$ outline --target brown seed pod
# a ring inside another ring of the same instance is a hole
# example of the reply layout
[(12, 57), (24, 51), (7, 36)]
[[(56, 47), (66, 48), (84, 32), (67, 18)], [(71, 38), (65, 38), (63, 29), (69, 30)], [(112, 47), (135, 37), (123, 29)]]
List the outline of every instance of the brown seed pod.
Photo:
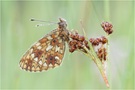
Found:
[(98, 46), (100, 41), (98, 37), (98, 39), (96, 38), (97, 39), (91, 38), (90, 39), (89, 41), (92, 43), (93, 46)]
[(71, 52), (74, 52), (74, 49), (70, 48), (69, 51), (69, 52), (73, 53)]
[(89, 41), (92, 43), (94, 40), (94, 38), (90, 38)]
[(82, 42), (78, 42), (77, 45), (77, 46), (80, 50), (83, 46), (83, 43)]
[(84, 36), (80, 36), (79, 34), (79, 41), (84, 41), (85, 40)]
[(106, 49), (107, 48), (101, 47), (100, 47), (97, 52), (97, 54), (98, 58), (102, 61), (103, 59), (105, 62), (107, 54)]
[(88, 41), (84, 40), (84, 44), (87, 45), (88, 43)]
[(96, 39), (91, 43), (95, 46), (99, 45), (99, 41)]
[(107, 38), (104, 36), (102, 36), (101, 39), (102, 44), (104, 44), (108, 42)]
[(113, 31), (112, 27), (114, 26), (110, 23), (108, 22), (103, 22), (102, 21), (101, 26), (108, 35), (112, 33)]
[(101, 38), (95, 38), (100, 42), (101, 42)]
[(79, 40), (79, 35), (77, 34), (75, 34), (75, 38), (73, 39)]

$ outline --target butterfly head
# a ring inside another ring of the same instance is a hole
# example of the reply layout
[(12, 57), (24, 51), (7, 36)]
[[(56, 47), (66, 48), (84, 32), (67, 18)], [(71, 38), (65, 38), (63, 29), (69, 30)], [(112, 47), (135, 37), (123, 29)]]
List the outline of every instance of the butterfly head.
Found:
[(67, 23), (65, 19), (61, 18), (59, 18), (60, 22), (58, 22), (59, 28), (62, 29), (66, 28), (67, 27)]

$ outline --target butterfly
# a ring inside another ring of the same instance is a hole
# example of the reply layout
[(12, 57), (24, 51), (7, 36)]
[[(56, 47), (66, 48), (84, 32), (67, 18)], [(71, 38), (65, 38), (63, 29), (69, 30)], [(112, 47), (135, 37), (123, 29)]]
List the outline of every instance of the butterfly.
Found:
[(41, 71), (39, 72), (44, 71), (45, 71), (51, 68), (52, 68), (56, 67), (60, 65), (64, 56), (65, 50), (65, 43), (69, 41), (69, 30), (67, 30), (67, 25), (66, 20), (65, 20), (61, 18), (59, 18), (59, 22), (56, 24), (58, 24), (58, 28), (52, 31), (39, 40), (24, 54), (19, 63), (19, 67), (20, 65), (21, 69), (23, 69), (27, 71), (34, 72)]

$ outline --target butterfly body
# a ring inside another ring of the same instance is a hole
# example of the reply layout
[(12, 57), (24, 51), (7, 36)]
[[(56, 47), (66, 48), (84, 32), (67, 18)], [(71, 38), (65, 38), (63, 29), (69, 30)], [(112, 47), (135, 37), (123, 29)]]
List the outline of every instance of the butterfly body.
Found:
[(69, 41), (69, 31), (66, 29), (67, 25), (65, 20), (60, 18), (60, 22), (58, 24), (58, 28), (52, 31), (48, 34), (46, 35), (34, 44), (23, 56), (20, 61), (20, 63), (19, 63), (21, 68), (27, 71), (32, 71), (30, 72), (35, 71), (33, 72), (48, 70), (49, 68), (53, 68), (60, 65), (64, 56), (65, 48), (65, 43)]

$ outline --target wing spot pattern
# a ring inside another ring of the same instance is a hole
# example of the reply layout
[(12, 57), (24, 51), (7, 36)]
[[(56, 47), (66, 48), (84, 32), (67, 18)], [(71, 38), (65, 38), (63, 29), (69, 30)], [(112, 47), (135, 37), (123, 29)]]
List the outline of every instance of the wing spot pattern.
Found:
[(45, 71), (51, 68), (53, 68), (59, 66), (61, 63), (64, 55), (65, 49), (65, 41), (61, 39), (64, 39), (62, 38), (57, 34), (60, 34), (57, 28), (56, 30), (45, 36), (41, 39), (26, 52), (22, 58), (20, 62), (20, 66), (21, 68), (26, 70), (27, 71), (37, 72), (38, 71)]

